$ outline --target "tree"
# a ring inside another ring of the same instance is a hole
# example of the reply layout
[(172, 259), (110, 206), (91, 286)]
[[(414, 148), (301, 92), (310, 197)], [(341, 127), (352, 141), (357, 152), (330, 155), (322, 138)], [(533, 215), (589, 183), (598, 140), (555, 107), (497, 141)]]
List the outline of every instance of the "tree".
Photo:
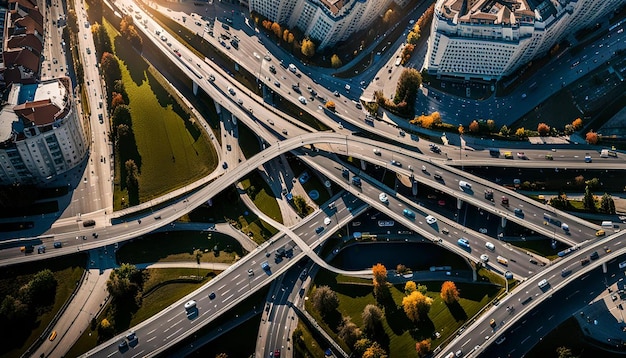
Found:
[(394, 17), (394, 13), (392, 9), (388, 9), (384, 14), (382, 20), (384, 24), (387, 24), (393, 22)]
[(543, 123), (539, 123), (538, 127), (537, 128), (537, 132), (538, 132), (540, 136), (545, 136), (549, 134), (551, 129), (547, 124)]
[(335, 104), (334, 102), (329, 100), (329, 101), (326, 102), (325, 107), (329, 110), (333, 112), (334, 112), (336, 108), (335, 109)]
[(44, 269), (44, 270), (37, 272), (28, 283), (27, 286), (28, 302), (36, 304), (40, 304), (49, 302), (54, 299), (57, 285), (57, 281), (50, 269)]
[(407, 281), (405, 284), (404, 291), (407, 295), (417, 290), (417, 287), (415, 282), (411, 281)]
[(599, 140), (599, 137), (597, 133), (592, 131), (591, 131), (587, 133), (585, 139), (586, 137), (586, 142), (593, 145), (597, 144)]
[(362, 357), (366, 350), (372, 345), (372, 341), (366, 338), (362, 338), (358, 340), (357, 341), (354, 346), (353, 351), (355, 357)]
[(578, 130), (582, 128), (583, 122), (581, 118), (576, 118), (572, 123), (573, 128), (576, 130)]
[(139, 171), (137, 166), (133, 159), (129, 159), (125, 162), (126, 178), (126, 185), (129, 190), (137, 190), (138, 188)]
[(199, 249), (195, 249), (194, 251), (194, 255), (196, 259), (197, 264), (198, 272), (197, 276), (200, 276), (199, 271), (201, 260), (203, 256), (203, 254), (202, 250)]
[(303, 55), (309, 58), (313, 56), (315, 53), (315, 45), (309, 38), (305, 38), (302, 42), (301, 47), (301, 51)]
[(410, 44), (415, 45), (419, 39), (420, 37), (420, 29), (418, 25), (416, 24), (412, 30), (408, 33), (407, 38), (407, 44)]
[(291, 44), (294, 42), (295, 38), (294, 34), (293, 33), (289, 33), (287, 41), (290, 45)]
[(585, 182), (584, 176), (583, 175), (579, 175), (574, 178), (575, 185), (583, 187), (582, 186)]
[(593, 194), (588, 186), (585, 187), (585, 192), (583, 198), (583, 206), (586, 210), (590, 211), (594, 211), (596, 210), (594, 197)]
[(362, 358), (386, 358), (388, 357), (386, 351), (380, 346), (378, 342), (373, 342), (371, 346), (366, 349), (362, 356)]
[(278, 23), (274, 22), (271, 26), (271, 30), (274, 34), (276, 37), (280, 38), (282, 33), (282, 31), (281, 27)]
[(342, 66), (342, 62), (338, 55), (334, 54), (331, 57), (331, 66), (336, 69)]
[(117, 106), (126, 104), (125, 103), (123, 97), (121, 93), (113, 92), (112, 91), (111, 106), (111, 110), (113, 111), (115, 110)]
[(410, 294), (402, 299), (402, 304), (404, 311), (408, 318), (414, 322), (419, 321), (420, 317), (427, 315), (429, 311), (433, 300), (419, 292), (415, 291)]
[(470, 132), (474, 133), (478, 133), (480, 129), (480, 127), (479, 123), (475, 120), (474, 120), (470, 123), (469, 128)]
[(308, 211), (308, 206), (305, 199), (301, 196), (297, 195), (293, 197), (293, 203), (297, 213), (301, 216), (303, 216), (307, 215)]
[(215, 358), (228, 358), (228, 355), (225, 353), (220, 353), (216, 355)]
[(505, 125), (503, 125), (500, 130), (499, 133), (500, 135), (505, 136), (505, 137), (510, 135), (510, 129)]
[(614, 214), (616, 213), (614, 200), (612, 198), (608, 193), (603, 193), (605, 194), (601, 197), (600, 206), (600, 211), (607, 214)]
[(397, 104), (401, 102), (405, 102), (411, 104), (411, 107), (415, 101), (417, 94), (417, 92), (422, 82), (421, 74), (415, 69), (411, 68), (404, 68), (399, 78), (396, 88), (394, 99), (394, 103)]
[(338, 332), (337, 333), (340, 339), (342, 339), (349, 347), (353, 347), (357, 341), (361, 336), (361, 331), (355, 323), (351, 322), (350, 317), (343, 316), (342, 322), (338, 328)]
[(564, 132), (566, 135), (570, 135), (574, 133), (575, 131), (574, 126), (571, 124), (566, 124), (564, 128)]
[(0, 305), (0, 319), (7, 324), (19, 324), (25, 320), (32, 311), (30, 310), (28, 305), (19, 299), (14, 297), (10, 295), (5, 296)]
[(572, 358), (574, 357), (572, 353), (571, 349), (563, 346), (562, 347), (558, 347), (556, 350), (558, 357), (559, 358)]
[(489, 131), (489, 132), (493, 132), (495, 129), (495, 121), (492, 119), (488, 119), (487, 122), (487, 127)]
[(457, 302), (460, 298), (459, 293), (459, 291), (453, 281), (445, 281), (442, 285), (440, 295), (442, 299), (445, 303), (450, 304)]
[(596, 177), (592, 178), (592, 179), (585, 181), (585, 183), (590, 189), (594, 189), (599, 187), (600, 185), (600, 180)]
[(316, 310), (319, 311), (322, 317), (326, 317), (337, 309), (339, 305), (339, 301), (335, 292), (328, 286), (319, 286), (314, 292), (312, 298), (312, 303)]
[(427, 355), (430, 351), (431, 347), (431, 340), (429, 339), (424, 339), (424, 340), (417, 342), (416, 343), (416, 349), (418, 356), (422, 357)]
[(292, 334), (292, 340), (296, 346), (297, 345), (300, 346), (304, 344), (303, 332), (301, 328), (299, 327), (295, 329)]
[(377, 306), (372, 304), (367, 304), (364, 309), (361, 316), (363, 321), (363, 326), (364, 330), (370, 337), (374, 335), (382, 326), (383, 313), (381, 309)]
[(465, 130), (463, 125), (459, 125), (457, 129), (458, 133), (461, 135), (465, 133)]
[(78, 33), (78, 18), (76, 13), (75, 10), (71, 9), (67, 11), (66, 22), (67, 25), (71, 31), (71, 32), (75, 34)]
[(114, 331), (114, 327), (108, 319), (104, 318), (104, 320), (103, 318), (98, 326), (98, 333), (101, 338), (108, 338), (112, 336), (113, 336)]
[(402, 264), (398, 264), (396, 267), (396, 273), (399, 274), (403, 274), (407, 272), (408, 272), (408, 268), (404, 265)]
[(120, 266), (120, 267), (113, 270), (107, 283), (107, 288), (113, 299), (114, 300), (121, 300), (128, 301), (129, 299), (133, 299), (137, 300), (142, 283), (142, 276), (140, 271), (133, 265), (125, 263)]
[(283, 33), (282, 37), (283, 41), (287, 42), (289, 33), (290, 33), (289, 30), (285, 29), (283, 32)]
[(108, 86), (111, 86), (115, 80), (121, 79), (121, 71), (116, 57), (112, 54), (108, 52), (104, 52), (101, 59), (100, 63), (103, 74), (106, 82)]
[(524, 127), (520, 127), (522, 128), (518, 128), (515, 132), (515, 135), (520, 139), (525, 137), (526, 132)]
[(387, 271), (384, 265), (378, 263), (372, 267), (373, 279), (374, 291), (374, 295), (377, 296), (382, 297), (387, 287)]

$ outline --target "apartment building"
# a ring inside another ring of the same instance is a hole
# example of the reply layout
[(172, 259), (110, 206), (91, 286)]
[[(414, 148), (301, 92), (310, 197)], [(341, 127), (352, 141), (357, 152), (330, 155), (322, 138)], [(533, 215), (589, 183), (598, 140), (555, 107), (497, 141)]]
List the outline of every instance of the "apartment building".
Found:
[[(291, 28), (298, 28), (318, 43), (318, 48), (330, 47), (342, 41), (347, 41), (354, 33), (367, 28), (380, 16), (386, 11), (394, 0), (249, 0), (249, 10), (259, 13), (272, 21)], [(395, 0), (400, 5), (406, 4), (408, 0)]]
[(555, 45), (567, 36), (596, 23), (626, 3), (626, 0), (437, 0), (425, 64), (429, 73), (439, 76), (449, 76), (467, 79), (477, 78), (485, 80), (497, 80), (510, 74), (533, 59), (544, 55)]
[(88, 144), (74, 104), (70, 79), (65, 77), (32, 84), (14, 83), (9, 90), (7, 100), (0, 112), (0, 185), (8, 185), (17, 183), (30, 184), (42, 184), (79, 165), (88, 154)]

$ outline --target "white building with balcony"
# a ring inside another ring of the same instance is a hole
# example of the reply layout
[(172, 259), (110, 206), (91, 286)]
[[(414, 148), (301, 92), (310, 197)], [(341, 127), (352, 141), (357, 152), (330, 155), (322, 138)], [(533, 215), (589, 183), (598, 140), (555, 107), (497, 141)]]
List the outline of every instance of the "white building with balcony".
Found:
[[(342, 41), (348, 41), (353, 34), (370, 26), (378, 17), (383, 15), (394, 0), (249, 0), (249, 12), (257, 12), (272, 21), (293, 28), (297, 27), (318, 43), (318, 48), (330, 47)], [(403, 0), (399, 0), (395, 2), (401, 5), (407, 2)]]
[(34, 84), (13, 84), (10, 90), (7, 102), (0, 111), (0, 185), (8, 185), (17, 183), (32, 184), (41, 184), (53, 179), (60, 174), (64, 173), (80, 164), (88, 154), (88, 143), (74, 104), (70, 79), (65, 77)]
[(478, 78), (485, 80), (496, 80), (511, 74), (516, 70), (533, 59), (544, 55), (555, 45), (567, 36), (596, 23), (626, 3), (626, 0), (437, 0), (432, 25), (425, 65), (429, 73), (439, 76), (461, 77), (465, 79)]

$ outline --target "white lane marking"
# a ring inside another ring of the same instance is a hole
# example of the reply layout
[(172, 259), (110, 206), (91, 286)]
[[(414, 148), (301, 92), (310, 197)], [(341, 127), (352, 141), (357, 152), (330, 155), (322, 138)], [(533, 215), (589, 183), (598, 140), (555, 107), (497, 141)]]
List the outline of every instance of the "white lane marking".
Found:
[(182, 327), (180, 328), (175, 332), (165, 338), (164, 337), (164, 341), (170, 338), (175, 335), (182, 330)]
[(468, 344), (471, 340), (471, 338), (467, 340), (461, 347), (463, 347)]
[(156, 329), (154, 329), (150, 331), (147, 333), (148, 336), (152, 334), (152, 333), (156, 331)]
[(540, 326), (536, 331), (537, 332), (539, 332), (543, 327), (544, 326)]
[(146, 343), (147, 343), (155, 339), (157, 337), (155, 336), (151, 338), (146, 341)]
[(132, 358), (134, 358), (139, 356), (145, 351), (143, 350), (139, 352), (131, 357)]
[(522, 342), (521, 340), (521, 344), (524, 344), (527, 340), (531, 338), (529, 335), (528, 337), (526, 337)]
[(226, 284), (223, 285), (218, 288), (218, 291), (223, 289), (226, 285)]

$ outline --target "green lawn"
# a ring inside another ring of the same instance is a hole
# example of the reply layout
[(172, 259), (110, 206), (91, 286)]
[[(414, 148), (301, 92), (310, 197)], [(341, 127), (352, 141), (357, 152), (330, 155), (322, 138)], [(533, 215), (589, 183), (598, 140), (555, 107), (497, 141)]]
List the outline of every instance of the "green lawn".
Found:
[(304, 344), (302, 346), (298, 345), (294, 345), (294, 358), (315, 357), (324, 357), (324, 348), (320, 344), (314, 337), (311, 331), (309, 330), (307, 325), (300, 320), (297, 327), (303, 332), (303, 336), (302, 336)]
[[(123, 81), (128, 95), (132, 119), (132, 125), (139, 158), (134, 158), (139, 168), (139, 201), (143, 202), (185, 185), (209, 174), (217, 166), (217, 155), (205, 135), (195, 123), (196, 119), (186, 112), (185, 107), (181, 106), (164, 85), (166, 81), (140, 56), (121, 38), (119, 34), (106, 20), (104, 24), (111, 39), (115, 53), (119, 58)], [(115, 193), (115, 207), (120, 209), (122, 195), (128, 200), (128, 194), (120, 189), (120, 171), (116, 170)], [(116, 169), (120, 169), (121, 163), (116, 163)]]
[[(163, 309), (201, 286), (207, 282), (206, 278), (204, 281), (196, 283), (181, 283), (175, 282), (164, 285), (156, 289), (142, 299), (141, 307), (133, 312), (119, 312), (117, 320), (114, 317), (110, 304), (97, 319), (98, 322), (105, 318), (114, 323), (116, 330), (116, 334), (120, 333), (137, 324), (151, 317)], [(98, 331), (93, 326), (87, 329), (67, 353), (66, 357), (76, 357), (97, 346), (98, 342)], [(164, 282), (170, 280), (174, 280), (182, 276), (191, 276), (199, 274), (197, 269), (147, 269), (149, 279), (143, 285), (151, 284), (150, 277), (157, 274), (159, 282)], [(200, 275), (209, 278), (215, 277), (218, 272), (207, 270), (199, 270)]]
[[(432, 298), (433, 302), (427, 319), (415, 324), (408, 320), (401, 306), (401, 302), (404, 295), (403, 286), (390, 287), (393, 303), (386, 304), (383, 324), (384, 332), (379, 343), (387, 348), (390, 357), (417, 357), (415, 350), (415, 343), (419, 340), (431, 337), (435, 331), (440, 332), (441, 337), (432, 341), (433, 350), (496, 296), (501, 289), (495, 285), (457, 283), (461, 295), (460, 306), (447, 306), (440, 298), (439, 293), (442, 282), (427, 282), (428, 296)], [(340, 301), (339, 312), (344, 316), (350, 316), (353, 322), (358, 326), (362, 326), (361, 312), (366, 305), (376, 303), (372, 293), (372, 288), (370, 280), (364, 280), (360, 283), (347, 283), (332, 273), (325, 271), (320, 271), (315, 279), (315, 287), (322, 285), (328, 285), (336, 292)], [(307, 309), (332, 336), (336, 337), (334, 331), (330, 329), (327, 323), (322, 321), (318, 313), (314, 311), (311, 304), (307, 300)], [(313, 290), (308, 296), (313, 296)]]
[(241, 182), (243, 189), (247, 190), (251, 185), (255, 187), (256, 195), (251, 198), (256, 206), (258, 208), (264, 213), (281, 224), (283, 220), (279, 205), (270, 188), (266, 181), (261, 177), (261, 173), (257, 171), (253, 171), (244, 178)]
[[(120, 247), (117, 253), (118, 262), (135, 264), (137, 263), (160, 262), (197, 261), (193, 253), (194, 249), (200, 249), (204, 251), (201, 262), (232, 263), (246, 254), (240, 244), (234, 239), (228, 236), (214, 232), (204, 233), (188, 231), (182, 232), (173, 232), (157, 233), (146, 236), (139, 240), (135, 240)], [(217, 245), (219, 251), (217, 257), (212, 250)]]
[(39, 261), (23, 265), (17, 265), (5, 267), (0, 271), (0, 302), (9, 294), (15, 296), (18, 290), (30, 280), (35, 273), (47, 268), (52, 271), (57, 281), (56, 294), (51, 305), (41, 308), (30, 331), (13, 328), (12, 333), (3, 335), (4, 344), (0, 345), (0, 357), (20, 357), (31, 344), (40, 336), (56, 314), (70, 297), (85, 269), (86, 258), (82, 253), (59, 258)]
[(194, 222), (229, 222), (252, 238), (256, 243), (261, 244), (278, 232), (275, 228), (259, 218), (242, 202), (236, 189), (231, 186), (220, 193), (211, 200), (212, 206), (206, 205), (200, 206), (181, 219)]

